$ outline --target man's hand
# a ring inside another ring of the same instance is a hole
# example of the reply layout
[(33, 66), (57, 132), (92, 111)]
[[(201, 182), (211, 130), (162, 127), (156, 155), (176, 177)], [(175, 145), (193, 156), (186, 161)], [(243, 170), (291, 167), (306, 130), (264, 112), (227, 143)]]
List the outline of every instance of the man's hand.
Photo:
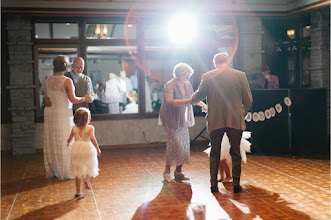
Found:
[(49, 97), (48, 96), (44, 96), (43, 99), (44, 104), (47, 108), (48, 107), (52, 106), (52, 103)]
[(202, 108), (202, 112), (207, 113), (208, 109), (208, 106), (206, 105), (205, 104)]

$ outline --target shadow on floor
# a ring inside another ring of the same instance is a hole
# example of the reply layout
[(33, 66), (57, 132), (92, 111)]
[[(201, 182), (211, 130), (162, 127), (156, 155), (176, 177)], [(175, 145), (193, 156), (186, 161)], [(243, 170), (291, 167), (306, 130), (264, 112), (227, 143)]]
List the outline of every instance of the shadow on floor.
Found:
[(15, 194), (19, 191), (20, 192), (29, 191), (35, 189), (53, 185), (65, 182), (66, 181), (72, 181), (70, 180), (60, 180), (54, 177), (55, 178), (45, 178), (44, 174), (39, 176), (35, 176), (35, 177), (21, 179), (16, 181), (6, 182), (2, 182), (1, 185), (1, 196)]
[(295, 209), (291, 208), (292, 203), (289, 202), (281, 198), (279, 194), (257, 187), (250, 185), (243, 187), (243, 191), (241, 193), (233, 194), (233, 188), (232, 183), (225, 183), (224, 185), (225, 189), (231, 192), (229, 196), (228, 200), (231, 205), (224, 205), (224, 196), (219, 193), (214, 194), (215, 198), (217, 199), (224, 210), (228, 213), (230, 218), (235, 219), (239, 217), (242, 219), (256, 219), (254, 218), (263, 219), (287, 219), (285, 218), (294, 219), (311, 219), (311, 217), (304, 213)]
[(138, 207), (132, 219), (134, 220), (143, 219), (186, 219), (186, 209), (189, 205), (192, 197), (192, 191), (190, 183), (184, 182), (168, 183), (164, 182), (160, 192), (153, 200), (144, 203)]
[(40, 209), (31, 211), (17, 218), (16, 218), (12, 220), (17, 220), (36, 219), (38, 216), (48, 220), (55, 219), (60, 218), (60, 217), (65, 215), (75, 209), (78, 208), (78, 200), (74, 198), (72, 199), (55, 204), (46, 206)]

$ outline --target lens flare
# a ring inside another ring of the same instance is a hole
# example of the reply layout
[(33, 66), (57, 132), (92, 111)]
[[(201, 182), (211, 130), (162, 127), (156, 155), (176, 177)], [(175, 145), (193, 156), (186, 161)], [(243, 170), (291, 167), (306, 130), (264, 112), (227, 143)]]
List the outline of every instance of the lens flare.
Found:
[(197, 29), (197, 24), (195, 20), (192, 16), (186, 15), (182, 14), (184, 15), (175, 15), (171, 20), (168, 25), (168, 32), (170, 39), (171, 40), (176, 43), (183, 44), (189, 43), (193, 41), (196, 37)]

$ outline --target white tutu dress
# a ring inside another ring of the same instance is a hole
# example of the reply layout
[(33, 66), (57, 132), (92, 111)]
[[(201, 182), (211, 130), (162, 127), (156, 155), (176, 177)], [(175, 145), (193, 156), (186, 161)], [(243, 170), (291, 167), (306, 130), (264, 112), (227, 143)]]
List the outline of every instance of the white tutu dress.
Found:
[[(246, 152), (250, 153), (251, 152), (250, 149), (251, 143), (248, 141), (246, 140), (249, 139), (251, 136), (251, 132), (245, 131), (244, 131), (242, 135), (242, 137), (240, 147), (240, 152), (242, 160), (245, 164), (247, 162), (246, 153)], [(231, 162), (230, 147), (230, 143), (227, 135), (224, 132), (224, 134), (221, 145), (221, 156), (220, 160), (222, 160), (226, 159), (227, 163)], [(204, 152), (208, 154), (208, 156), (210, 156), (211, 148), (212, 147), (208, 147)]]
[(90, 139), (90, 130), (87, 125), (81, 132), (77, 127), (74, 127), (73, 130), (75, 141), (72, 145), (70, 168), (71, 168), (71, 175), (74, 177), (84, 178), (87, 176), (91, 177), (95, 177), (99, 175), (98, 161), (97, 156), (97, 151), (95, 147), (92, 143)]

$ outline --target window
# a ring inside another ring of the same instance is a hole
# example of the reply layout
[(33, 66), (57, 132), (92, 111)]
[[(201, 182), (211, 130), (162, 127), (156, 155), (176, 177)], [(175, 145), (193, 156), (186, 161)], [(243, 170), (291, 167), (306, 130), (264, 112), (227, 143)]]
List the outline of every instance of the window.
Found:
[(38, 39), (78, 39), (79, 35), (78, 27), (78, 23), (66, 22), (62, 22), (64, 23), (35, 23), (35, 38)]
[[(178, 44), (168, 39), (167, 26), (166, 22), (159, 20), (152, 23), (146, 22), (142, 19), (127, 23), (121, 18), (81, 18), (67, 22), (63, 18), (56, 22), (36, 20), (35, 27), (35, 55), (37, 62), (35, 63), (37, 91), (36, 100), (38, 104), (37, 111), (38, 118), (42, 118), (43, 112), (42, 100), (44, 91), (43, 87), (45, 78), (48, 74), (52, 74), (52, 61), (55, 56), (62, 54), (69, 56), (71, 61), (77, 57), (83, 57), (85, 61), (85, 73), (91, 78), (94, 92), (94, 101), (88, 105), (94, 118), (98, 120), (113, 118), (132, 118), (157, 116), (162, 102), (164, 86), (173, 77), (172, 73), (175, 65), (180, 62), (188, 63), (194, 70), (194, 75), (190, 78), (194, 91), (198, 87), (202, 74), (214, 68), (212, 62), (213, 56), (218, 52), (227, 52), (232, 56), (234, 45), (234, 28), (230, 23), (224, 24), (209, 24), (200, 26), (199, 37), (190, 44)], [(116, 99), (116, 105), (111, 96), (114, 92), (112, 86), (117, 85), (120, 98)], [(116, 77), (116, 81), (110, 81)], [(80, 30), (81, 26), (85, 30)], [(199, 108), (197, 113), (201, 112)], [(84, 26), (78, 24), (86, 24)]]
[(87, 23), (86, 26), (86, 38), (89, 39), (135, 39), (136, 37), (136, 25), (134, 24), (113, 23), (112, 23)]

